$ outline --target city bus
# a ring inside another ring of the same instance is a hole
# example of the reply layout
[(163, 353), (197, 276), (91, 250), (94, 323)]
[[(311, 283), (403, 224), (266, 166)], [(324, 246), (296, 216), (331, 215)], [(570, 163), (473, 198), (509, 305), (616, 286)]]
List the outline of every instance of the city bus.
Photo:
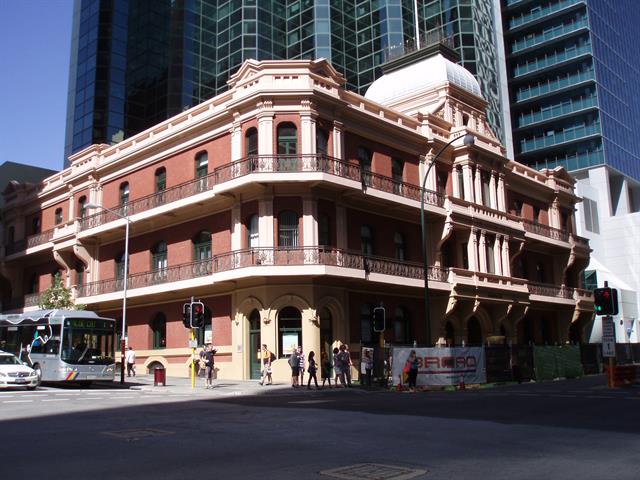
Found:
[(0, 315), (0, 350), (11, 352), (34, 369), (38, 375), (39, 382), (74, 382), (87, 386), (93, 381), (113, 381), (115, 369), (115, 320), (99, 317), (95, 312), (76, 310), (42, 310), (27, 313)]

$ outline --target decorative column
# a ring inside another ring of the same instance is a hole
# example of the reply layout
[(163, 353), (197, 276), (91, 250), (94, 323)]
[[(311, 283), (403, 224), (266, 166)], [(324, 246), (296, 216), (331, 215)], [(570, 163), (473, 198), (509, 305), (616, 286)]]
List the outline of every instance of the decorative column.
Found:
[[(316, 122), (314, 116), (310, 110), (304, 110), (300, 112), (301, 144), (300, 154), (310, 154), (315, 153), (315, 139)], [(302, 108), (310, 108), (310, 102), (306, 101), (302, 101)]]
[(471, 228), (469, 235), (469, 240), (467, 243), (467, 253), (470, 271), (478, 271), (478, 248), (477, 229)]
[(474, 202), (474, 189), (473, 176), (470, 163), (467, 163), (462, 166), (464, 189), (464, 200), (470, 202)]
[[(426, 179), (425, 188), (428, 190), (435, 191), (437, 190), (436, 173), (436, 164), (430, 170)], [(428, 155), (424, 156), (420, 155), (420, 173), (421, 183), (424, 178), (425, 172), (430, 169), (428, 167), (433, 159), (433, 154), (429, 153)]]
[(274, 247), (274, 229), (273, 206), (273, 197), (269, 196), (259, 200), (259, 247)]
[(243, 248), (242, 241), (242, 234), (241, 211), (241, 206), (239, 202), (233, 205), (231, 212), (231, 251), (239, 250)]
[(482, 171), (477, 165), (474, 172), (474, 181), (475, 201), (478, 205), (483, 203), (482, 194), (482, 182), (481, 177)]
[(452, 169), (452, 188), (453, 196), (456, 198), (462, 198), (462, 197), (459, 186), (460, 186), (459, 180), (459, 176), (461, 173), (455, 165)]
[(501, 241), (502, 237), (500, 235), (496, 235), (493, 248), (494, 256), (493, 254), (494, 260), (494, 270), (496, 274), (501, 276), (503, 275), (502, 268), (502, 258)]
[(486, 232), (483, 230), (481, 230), (480, 235), (480, 240), (478, 249), (479, 261), (479, 271), (483, 273), (487, 273), (487, 266), (486, 243)]
[(72, 223), (75, 219), (75, 196), (72, 190), (73, 190), (73, 186), (70, 184), (68, 185), (69, 193), (69, 200), (68, 217), (68, 221)]
[(497, 202), (497, 197), (496, 172), (492, 170), (490, 173), (490, 178), (489, 187), (490, 195), (489, 204), (492, 209), (498, 209)]
[(507, 277), (511, 277), (510, 263), (509, 244), (509, 236), (503, 236), (502, 249), (502, 275)]
[(232, 125), (231, 134), (231, 162), (236, 161), (242, 158), (243, 154), (242, 149), (242, 132), (241, 123), (239, 119), (239, 113), (234, 113), (234, 120)]
[(303, 239), (302, 247), (314, 247), (318, 245), (318, 233), (317, 210), (317, 201), (311, 197), (303, 197)]
[(338, 121), (333, 121), (333, 157), (341, 160), (345, 160), (344, 155), (344, 139), (343, 130), (344, 126), (342, 122)]
[(258, 123), (258, 155), (273, 155), (274, 134), (273, 132), (274, 114), (270, 112), (264, 112), (257, 115)]
[(506, 212), (506, 200), (504, 184), (504, 180), (505, 174), (503, 173), (498, 173), (497, 197), (497, 201), (498, 209), (503, 212)]
[(558, 197), (555, 195), (549, 210), (549, 225), (554, 228), (559, 229), (564, 229), (561, 225), (560, 203)]

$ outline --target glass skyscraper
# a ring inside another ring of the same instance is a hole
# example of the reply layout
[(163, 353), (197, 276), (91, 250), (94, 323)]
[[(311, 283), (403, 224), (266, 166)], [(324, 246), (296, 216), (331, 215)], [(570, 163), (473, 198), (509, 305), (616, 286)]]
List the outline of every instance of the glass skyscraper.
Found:
[(503, 17), (515, 155), (517, 160), (537, 168), (563, 166), (572, 172), (604, 164), (633, 179), (640, 180), (640, 137), (633, 128), (640, 116), (640, 56), (637, 45), (640, 11), (637, 0), (503, 0)]
[(463, 65), (476, 75), (489, 105), (488, 118), (499, 138), (505, 140), (498, 71), (500, 67), (496, 45), (495, 0), (375, 0), (369, 1), (339, 0), (75, 0), (65, 150), (66, 156), (94, 143), (115, 143), (225, 90), (228, 78), (245, 59), (290, 59), (327, 58), (346, 78), (348, 89), (364, 94), (369, 85), (382, 74), (381, 65), (387, 60), (423, 45), (430, 39), (442, 34), (451, 39)]

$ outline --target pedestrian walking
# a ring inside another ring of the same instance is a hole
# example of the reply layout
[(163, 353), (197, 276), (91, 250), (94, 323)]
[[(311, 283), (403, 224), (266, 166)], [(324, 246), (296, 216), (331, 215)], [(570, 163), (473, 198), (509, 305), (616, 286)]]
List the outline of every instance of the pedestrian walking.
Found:
[(205, 388), (208, 389), (213, 388), (212, 382), (214, 370), (214, 358), (216, 351), (211, 344), (207, 344), (204, 349), (201, 353), (201, 359), (204, 360), (205, 372)]
[(304, 355), (302, 347), (298, 347), (298, 356), (299, 370), (300, 380), (299, 378), (300, 383), (299, 383), (302, 387), (304, 384), (305, 360), (305, 355)]
[(289, 358), (288, 362), (291, 368), (291, 382), (293, 388), (297, 388), (299, 384), (298, 379), (299, 381), (299, 360), (298, 353), (296, 348), (294, 348)]
[(266, 344), (262, 344), (262, 350), (258, 352), (258, 357), (261, 363), (261, 374), (260, 385), (272, 385), (272, 376), (271, 363), (275, 356), (269, 351)]
[(373, 360), (371, 352), (372, 352), (370, 348), (365, 348), (362, 361), (365, 373), (365, 382), (367, 387), (372, 387), (372, 380)]
[(315, 359), (315, 355), (314, 351), (309, 352), (308, 365), (309, 363), (308, 369), (309, 377), (307, 386), (309, 390), (312, 378), (313, 379), (317, 390), (319, 388), (317, 378), (317, 363)]
[(322, 379), (322, 387), (323, 389), (327, 380), (330, 388), (332, 388), (331, 382), (332, 366), (326, 351), (322, 350), (321, 355)]
[(418, 361), (415, 350), (411, 350), (411, 351), (403, 369), (404, 371), (408, 371), (408, 385), (411, 392), (415, 392), (418, 370)]
[(351, 367), (353, 366), (349, 350), (349, 346), (347, 344), (343, 344), (344, 350), (343, 348), (344, 362), (346, 366), (344, 372), (346, 381), (349, 388), (352, 384)]
[(133, 348), (130, 345), (126, 352), (125, 357), (127, 372), (127, 376), (131, 378), (132, 374), (135, 378), (136, 373), (135, 370), (136, 358), (136, 354)]
[(333, 364), (335, 375), (335, 383), (338, 387), (338, 380), (342, 386), (346, 387), (345, 379), (344, 374), (344, 366), (342, 353), (339, 348), (334, 348), (333, 353)]

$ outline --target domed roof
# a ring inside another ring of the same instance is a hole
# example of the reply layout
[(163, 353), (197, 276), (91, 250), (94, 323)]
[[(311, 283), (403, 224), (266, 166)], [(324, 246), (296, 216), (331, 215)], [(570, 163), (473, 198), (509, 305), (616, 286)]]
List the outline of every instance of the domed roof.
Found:
[(445, 58), (442, 54), (438, 54), (385, 74), (372, 83), (364, 97), (379, 103), (385, 104), (424, 90), (430, 87), (440, 86), (447, 82), (454, 84), (475, 95), (482, 98), (480, 87), (473, 74), (461, 66)]

